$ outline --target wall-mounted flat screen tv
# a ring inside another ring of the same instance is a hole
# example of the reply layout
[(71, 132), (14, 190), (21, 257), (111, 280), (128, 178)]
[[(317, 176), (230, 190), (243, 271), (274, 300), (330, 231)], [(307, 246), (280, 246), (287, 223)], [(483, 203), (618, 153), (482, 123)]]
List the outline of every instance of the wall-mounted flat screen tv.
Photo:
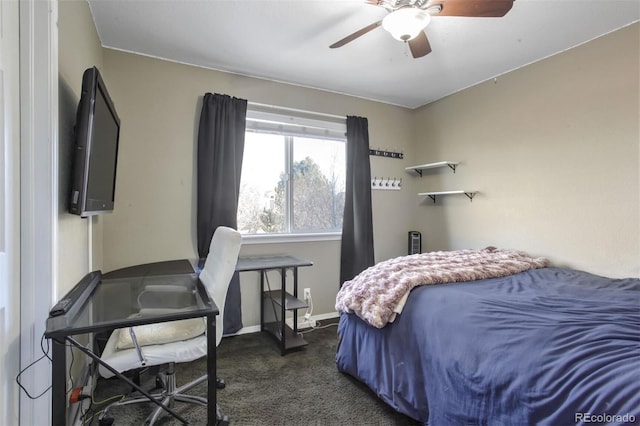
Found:
[(75, 129), (75, 142), (71, 180), (69, 212), (85, 217), (111, 212), (114, 210), (116, 174), (120, 127), (120, 121), (104, 82), (97, 68), (93, 67), (86, 70), (83, 75), (81, 97), (78, 105)]

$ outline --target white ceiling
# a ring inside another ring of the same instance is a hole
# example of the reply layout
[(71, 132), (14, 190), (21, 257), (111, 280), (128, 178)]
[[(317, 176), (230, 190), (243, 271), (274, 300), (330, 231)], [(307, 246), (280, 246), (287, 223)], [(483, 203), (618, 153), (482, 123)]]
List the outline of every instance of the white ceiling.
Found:
[(412, 108), (421, 106), (465, 88), (573, 47), (640, 20), (640, 0), (515, 0), (513, 7), (503, 18), (434, 17), (426, 30), (433, 51), (423, 58), (413, 59), (406, 45), (394, 39), (384, 29), (378, 28), (339, 49), (328, 49), (329, 45), (386, 15), (386, 9), (354, 0), (88, 0), (102, 46), (214, 69), (336, 92)]

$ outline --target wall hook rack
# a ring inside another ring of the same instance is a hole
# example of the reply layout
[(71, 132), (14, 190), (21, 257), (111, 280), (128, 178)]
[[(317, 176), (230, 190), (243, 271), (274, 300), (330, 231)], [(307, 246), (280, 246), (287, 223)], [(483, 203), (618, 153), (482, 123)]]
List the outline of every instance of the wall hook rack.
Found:
[(381, 190), (401, 190), (402, 186), (402, 179), (396, 178), (391, 178), (389, 177), (385, 178), (381, 178), (375, 177), (371, 179), (371, 188)]
[(380, 156), (384, 157), (389, 158), (403, 159), (404, 155), (402, 152), (390, 151), (386, 150), (374, 149), (369, 149), (369, 154), (375, 156)]

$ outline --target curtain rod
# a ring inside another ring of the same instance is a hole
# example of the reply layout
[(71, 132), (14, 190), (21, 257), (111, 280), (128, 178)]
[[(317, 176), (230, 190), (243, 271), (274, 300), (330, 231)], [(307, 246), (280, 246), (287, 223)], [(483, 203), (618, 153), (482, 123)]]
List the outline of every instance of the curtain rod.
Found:
[(248, 101), (248, 105), (251, 106), (258, 107), (275, 109), (293, 112), (298, 113), (313, 115), (326, 117), (335, 119), (346, 120), (346, 116), (334, 115), (335, 114), (322, 113), (300, 109), (287, 107), (278, 106)]

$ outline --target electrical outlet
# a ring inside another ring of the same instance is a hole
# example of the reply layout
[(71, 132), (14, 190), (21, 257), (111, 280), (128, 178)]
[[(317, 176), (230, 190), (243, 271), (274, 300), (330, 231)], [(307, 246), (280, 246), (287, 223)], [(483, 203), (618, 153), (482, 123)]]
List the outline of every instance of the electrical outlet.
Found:
[(311, 297), (311, 289), (309, 288), (304, 288), (303, 292), (303, 296), (304, 300), (309, 300)]

